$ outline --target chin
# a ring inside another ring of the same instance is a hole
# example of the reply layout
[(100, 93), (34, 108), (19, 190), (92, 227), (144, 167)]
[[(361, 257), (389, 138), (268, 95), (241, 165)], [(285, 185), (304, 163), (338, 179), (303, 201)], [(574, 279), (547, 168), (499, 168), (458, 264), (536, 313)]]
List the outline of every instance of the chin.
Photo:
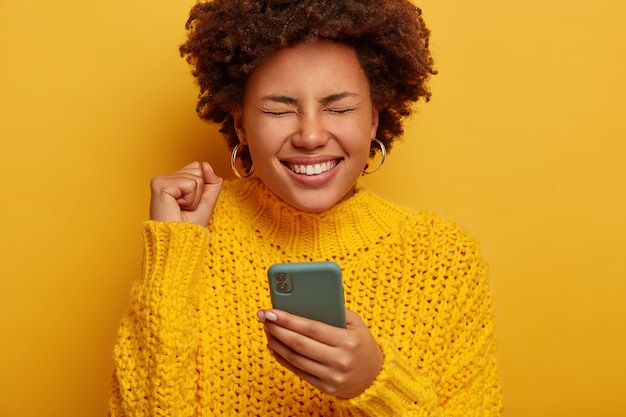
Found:
[(293, 196), (281, 196), (282, 199), (292, 206), (300, 210), (307, 212), (316, 213), (323, 212), (332, 208), (339, 203), (347, 199), (353, 195), (353, 192), (335, 194), (324, 190), (317, 190), (317, 192), (310, 193), (299, 193), (295, 199)]
[(320, 200), (313, 202), (293, 202), (287, 201), (287, 203), (300, 210), (307, 212), (314, 213), (318, 213), (323, 212), (330, 209), (338, 203), (336, 202), (330, 202), (326, 203)]

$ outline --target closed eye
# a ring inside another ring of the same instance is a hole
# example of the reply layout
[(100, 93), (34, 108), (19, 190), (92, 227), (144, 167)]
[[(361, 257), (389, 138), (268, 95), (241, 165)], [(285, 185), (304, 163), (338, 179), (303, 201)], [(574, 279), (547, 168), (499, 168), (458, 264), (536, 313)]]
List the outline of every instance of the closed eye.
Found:
[(294, 112), (286, 111), (263, 111), (264, 114), (275, 117), (278, 117), (293, 113)]
[(335, 109), (332, 108), (324, 110), (330, 113), (337, 114), (343, 114), (351, 112), (355, 110), (356, 109), (351, 108), (343, 109)]

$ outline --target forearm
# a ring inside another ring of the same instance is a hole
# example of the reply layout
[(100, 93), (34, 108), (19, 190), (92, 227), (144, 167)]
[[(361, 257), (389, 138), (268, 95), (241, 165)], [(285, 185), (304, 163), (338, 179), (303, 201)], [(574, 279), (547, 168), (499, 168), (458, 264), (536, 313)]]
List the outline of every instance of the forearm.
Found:
[(196, 394), (196, 368), (195, 353), (197, 349), (199, 335), (196, 317), (194, 283), (208, 243), (208, 232), (199, 226), (181, 223), (147, 222), (144, 227), (144, 254), (143, 279), (133, 289), (131, 311), (121, 324), (115, 349), (116, 379), (111, 401), (120, 401), (122, 405), (112, 405), (111, 409), (119, 408), (129, 415), (153, 415), (156, 409), (163, 415), (182, 416), (193, 415), (193, 405)]
[(381, 346), (385, 356), (381, 373), (371, 386), (361, 395), (352, 399), (340, 401), (340, 406), (351, 416), (357, 417), (374, 416), (390, 416), (433, 417), (441, 415), (438, 405), (438, 398), (434, 384), (427, 375), (421, 375), (414, 368), (397, 350), (390, 342), (384, 342)]
[[(418, 278), (412, 285), (420, 285), (419, 279), (427, 280), (428, 285), (422, 285), (419, 292), (410, 297), (403, 295), (400, 307), (391, 303), (386, 304), (387, 316), (400, 318), (395, 320), (399, 323), (380, 333), (379, 340), (390, 340), (381, 344), (384, 350), (385, 358), (382, 371), (376, 380), (362, 395), (341, 404), (349, 416), (458, 416), (495, 417), (500, 415), (501, 407), (500, 389), (495, 358), (496, 346), (495, 319), (492, 296), (487, 277), (487, 267), (481, 258), (476, 245), (464, 240), (465, 236), (459, 236), (458, 259), (446, 268), (433, 268)], [(440, 249), (438, 259), (448, 253)]]
[(448, 368), (441, 374), (441, 379), (437, 382), (422, 370), (417, 369), (411, 364), (389, 343), (383, 344), (385, 358), (382, 372), (373, 384), (361, 395), (353, 399), (340, 401), (340, 405), (349, 416), (446, 417), (458, 416), (495, 417), (501, 415), (501, 396), (495, 360), (495, 337), (490, 337), (484, 345), (468, 347), (465, 360), (448, 364)]

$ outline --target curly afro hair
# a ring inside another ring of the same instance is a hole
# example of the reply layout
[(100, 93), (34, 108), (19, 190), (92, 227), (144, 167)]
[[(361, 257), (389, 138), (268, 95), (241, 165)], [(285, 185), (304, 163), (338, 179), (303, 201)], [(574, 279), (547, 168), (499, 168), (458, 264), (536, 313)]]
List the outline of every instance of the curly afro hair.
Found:
[(413, 103), (421, 99), (428, 101), (431, 95), (427, 86), (428, 76), (436, 74), (428, 47), (430, 33), (423, 21), (420, 10), (408, 0), (214, 0), (196, 4), (191, 10), (186, 26), (188, 38), (180, 48), (181, 56), (186, 57), (200, 88), (197, 112), (202, 119), (219, 124), (231, 149), (238, 143), (231, 112), (242, 105), (246, 82), (252, 71), (277, 49), (297, 44), (304, 41), (312, 42), (321, 39), (342, 43), (354, 48), (369, 80), (373, 104), (379, 111), (379, 126), (377, 136), (389, 150), (403, 132), (401, 120), (411, 114)]

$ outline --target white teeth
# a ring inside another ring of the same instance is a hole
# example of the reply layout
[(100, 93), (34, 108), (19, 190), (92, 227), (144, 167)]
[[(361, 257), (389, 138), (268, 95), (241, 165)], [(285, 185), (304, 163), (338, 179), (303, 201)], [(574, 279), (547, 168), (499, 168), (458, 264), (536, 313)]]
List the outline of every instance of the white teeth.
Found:
[(311, 165), (302, 165), (288, 164), (291, 170), (298, 174), (303, 174), (308, 176), (313, 175), (318, 175), (332, 169), (337, 165), (337, 161), (331, 161), (327, 162)]

